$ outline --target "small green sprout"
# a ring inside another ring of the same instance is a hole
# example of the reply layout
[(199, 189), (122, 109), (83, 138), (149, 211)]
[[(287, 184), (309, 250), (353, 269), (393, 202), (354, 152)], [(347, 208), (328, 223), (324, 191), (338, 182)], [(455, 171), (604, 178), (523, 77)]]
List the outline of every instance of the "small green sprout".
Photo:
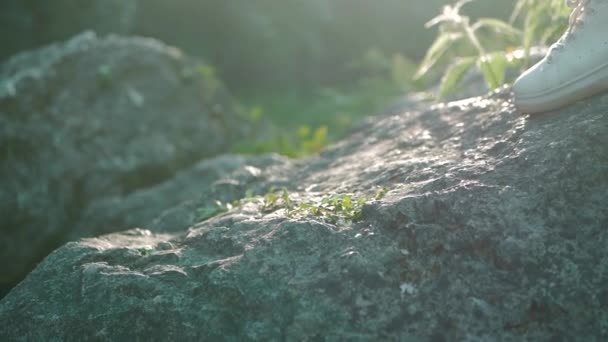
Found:
[(350, 194), (341, 194), (337, 195), (326, 196), (317, 202), (304, 202), (300, 203), (288, 212), (288, 216), (295, 217), (309, 215), (325, 219), (333, 223), (353, 221), (357, 221), (363, 219), (363, 213), (362, 208), (369, 201), (365, 198), (356, 198)]
[(149, 256), (153, 250), (153, 248), (149, 247), (141, 247), (136, 250), (140, 253), (141, 256)]
[(383, 198), (386, 194), (387, 192), (388, 194), (389, 189), (388, 187), (384, 187), (377, 191), (373, 198), (375, 199), (373, 200), (379, 200)]
[(340, 194), (326, 195), (322, 197), (306, 201), (297, 199), (299, 197), (291, 195), (286, 188), (277, 189), (273, 187), (262, 197), (254, 197), (253, 192), (249, 192), (246, 198), (233, 202), (234, 205), (240, 205), (246, 202), (261, 203), (261, 209), (263, 213), (268, 213), (283, 209), (288, 217), (296, 218), (300, 217), (311, 216), (317, 217), (333, 223), (360, 221), (363, 217), (363, 207), (371, 200), (379, 200), (390, 190), (386, 186), (378, 190), (373, 197), (369, 198), (363, 197), (358, 197), (352, 194)]
[(289, 210), (291, 210), (293, 206), (293, 201), (292, 201), (286, 188), (283, 188), (282, 190), (281, 197), (284, 206)]

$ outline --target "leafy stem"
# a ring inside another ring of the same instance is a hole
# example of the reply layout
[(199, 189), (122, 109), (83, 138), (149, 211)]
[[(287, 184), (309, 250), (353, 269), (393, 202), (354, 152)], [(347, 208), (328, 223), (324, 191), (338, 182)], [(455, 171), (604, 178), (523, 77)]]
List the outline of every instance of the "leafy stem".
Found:
[(439, 33), (420, 64), (414, 79), (423, 77), (439, 65), (447, 65), (440, 82), (438, 97), (444, 97), (456, 91), (469, 70), (475, 67), (479, 70), (490, 90), (495, 89), (507, 81), (507, 69), (527, 68), (531, 48), (536, 45), (544, 45), (555, 40), (561, 33), (568, 21), (569, 10), (562, 0), (518, 0), (509, 21), (505, 22), (495, 18), (479, 18), (472, 24), (469, 17), (461, 14), (461, 8), (474, 0), (461, 0), (452, 5), (445, 6), (441, 14), (424, 25), (428, 28), (438, 26)]

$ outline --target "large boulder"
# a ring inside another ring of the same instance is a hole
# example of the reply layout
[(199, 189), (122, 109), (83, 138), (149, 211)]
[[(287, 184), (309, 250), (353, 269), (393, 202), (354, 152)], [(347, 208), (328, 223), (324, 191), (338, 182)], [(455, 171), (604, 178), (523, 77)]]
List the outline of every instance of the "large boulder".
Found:
[[(199, 211), (207, 212), (206, 203), (216, 198), (227, 201), (245, 191), (248, 195), (227, 212), (210, 218), (205, 214), (186, 230), (172, 229), (189, 223), (165, 218), (194, 216), (197, 209), (191, 200), (157, 215), (155, 233), (145, 227), (69, 243), (50, 254), (31, 274), (0, 302), (0, 340), (63, 340), (234, 340), (287, 341), (316, 340), (483, 341), (562, 340), (603, 341), (608, 339), (608, 171), (608, 97), (599, 97), (551, 114), (532, 117), (514, 111), (508, 90), (488, 96), (440, 105), (421, 111), (404, 109), (398, 114), (370, 120), (346, 139), (315, 157), (291, 162), (270, 156), (258, 160), (226, 156), (199, 164), (179, 178), (205, 170), (225, 168), (227, 172), (209, 184), (168, 180), (176, 186), (172, 195), (162, 183), (125, 201), (142, 205), (160, 195), (177, 196), (187, 189), (202, 189)], [(273, 185), (284, 191), (267, 190)]]
[(182, 55), (180, 51), (150, 39), (117, 37), (98, 38), (94, 33), (84, 33), (67, 42), (16, 55), (0, 67), (0, 214), (2, 218), (0, 225), (0, 285), (7, 286), (22, 278), (36, 262), (71, 236), (97, 236), (92, 227), (76, 232), (81, 214), (93, 201), (119, 195), (126, 195), (162, 182), (204, 158), (224, 152), (245, 132), (246, 126), (233, 107), (232, 100), (206, 65)]

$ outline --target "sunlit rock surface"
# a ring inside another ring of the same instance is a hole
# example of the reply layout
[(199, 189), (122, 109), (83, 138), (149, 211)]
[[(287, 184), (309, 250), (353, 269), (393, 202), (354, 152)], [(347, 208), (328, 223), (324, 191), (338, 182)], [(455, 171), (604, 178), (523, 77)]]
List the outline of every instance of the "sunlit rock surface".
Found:
[[(122, 199), (130, 205), (139, 203), (140, 208), (158, 196), (175, 199), (175, 205), (156, 210), (153, 221), (147, 214), (128, 222), (139, 229), (69, 243), (53, 252), (0, 303), (0, 340), (44, 340), (51, 337), (63, 340), (213, 340), (306, 341), (314, 340), (463, 341), (605, 341), (608, 334), (608, 97), (597, 97), (558, 112), (532, 117), (514, 111), (507, 89), (501, 93), (438, 106), (369, 120), (351, 135), (318, 156), (291, 162), (270, 155), (256, 159), (226, 156), (204, 162), (179, 177)], [(271, 186), (286, 187), (293, 202), (313, 202), (325, 195), (353, 193), (356, 197), (373, 197), (379, 188), (388, 187), (388, 194), (364, 204), (362, 221), (334, 223), (313, 215), (288, 215), (287, 209), (264, 210), (264, 200), (253, 198), (220, 215), (196, 223), (195, 213), (216, 198), (225, 201), (267, 191)], [(227, 171), (212, 180), (196, 181), (196, 173), (216, 166)]]
[(101, 39), (90, 33), (85, 33), (67, 42), (20, 54), (0, 66), (0, 233), (0, 287), (7, 287), (21, 279), (48, 253), (72, 237), (98, 236), (96, 221), (86, 222), (86, 230), (77, 225), (84, 211), (92, 202), (119, 195), (126, 195), (165, 181), (179, 171), (190, 167), (201, 159), (226, 151), (246, 128), (233, 109), (231, 99), (217, 80), (206, 77), (199, 70), (202, 64), (183, 55), (177, 50), (151, 39), (110, 37)]

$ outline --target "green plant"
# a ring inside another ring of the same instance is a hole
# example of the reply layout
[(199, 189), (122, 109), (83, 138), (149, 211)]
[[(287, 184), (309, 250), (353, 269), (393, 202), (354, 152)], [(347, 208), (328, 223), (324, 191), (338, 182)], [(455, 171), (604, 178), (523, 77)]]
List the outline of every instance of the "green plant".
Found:
[(506, 82), (506, 71), (511, 68), (515, 69), (527, 66), (531, 46), (543, 45), (551, 41), (562, 32), (566, 24), (568, 12), (563, 0), (518, 0), (509, 22), (493, 18), (481, 18), (472, 23), (469, 17), (461, 14), (461, 8), (474, 0), (461, 0), (450, 6), (445, 6), (442, 14), (432, 19), (426, 24), (427, 28), (438, 26), (438, 35), (428, 50), (413, 78), (418, 79), (428, 74), (434, 68), (445, 66), (445, 71), (441, 79), (438, 96), (445, 97), (456, 90), (469, 70), (476, 68), (481, 72), (488, 88), (492, 90)]
[(568, 24), (568, 18), (570, 11), (564, 0), (518, 0), (511, 16), (509, 23), (512, 25), (516, 24), (518, 20), (521, 22), (523, 33), (521, 44), (525, 53), (525, 61), (524, 66), (527, 66), (530, 50), (534, 45), (546, 45), (551, 43), (557, 39), (565, 29)]
[(287, 212), (287, 216), (292, 217), (314, 216), (328, 221), (333, 223), (355, 221), (363, 219), (363, 206), (371, 200), (379, 200), (388, 192), (388, 188), (383, 188), (377, 191), (372, 198), (358, 197), (352, 194), (338, 194), (326, 195), (319, 198), (306, 201), (295, 201), (284, 187), (280, 192), (272, 189), (263, 197), (263, 211), (268, 212), (284, 208)]
[(378, 190), (372, 198), (360, 197), (356, 197), (351, 194), (335, 194), (322, 197), (319, 201), (311, 202), (305, 202), (301, 203), (292, 210), (287, 213), (291, 216), (306, 215), (310, 215), (323, 218), (333, 223), (341, 221), (358, 221), (363, 219), (363, 206), (371, 200), (380, 200), (390, 190), (385, 187)]
[(253, 141), (248, 141), (236, 144), (233, 148), (233, 152), (245, 154), (259, 154), (263, 153), (276, 152), (288, 157), (296, 158), (320, 152), (329, 143), (328, 130), (328, 126), (320, 126), (313, 130), (307, 124), (294, 129), (288, 130), (275, 127), (271, 130), (267, 137)]
[(376, 193), (373, 198), (375, 200), (379, 200), (383, 198), (388, 192), (390, 190), (388, 187), (384, 187), (380, 189), (376, 192)]
[(210, 218), (247, 203), (255, 203), (259, 205), (263, 213), (270, 213), (282, 209), (286, 211), (286, 216), (294, 218), (308, 216), (314, 216), (328, 221), (333, 223), (357, 221), (363, 219), (363, 206), (371, 201), (381, 200), (390, 189), (385, 187), (381, 188), (370, 198), (356, 196), (352, 194), (337, 194), (325, 195), (307, 201), (299, 200), (297, 196), (293, 196), (286, 188), (277, 189), (273, 187), (263, 195), (257, 197), (252, 190), (248, 190), (244, 198), (236, 200), (229, 204), (217, 201), (211, 206), (202, 208), (198, 210), (198, 217), (200, 221)]
[(263, 201), (262, 212), (270, 212), (281, 208), (285, 208), (291, 211), (293, 204), (293, 202), (286, 188), (282, 188), (279, 192), (273, 188), (263, 196)]
[[(350, 69), (360, 77), (351, 85), (338, 87), (320, 87), (311, 91), (291, 89), (281, 92), (264, 93), (254, 92), (240, 95), (243, 104), (239, 109), (245, 119), (251, 124), (254, 136), (243, 142), (236, 144), (232, 152), (244, 154), (256, 154), (274, 152), (293, 158), (305, 156), (319, 152), (332, 142), (343, 136), (360, 120), (378, 111), (413, 88), (412, 77), (416, 66), (404, 56), (396, 53), (389, 58), (377, 51), (368, 53), (362, 59), (351, 63)], [(421, 85), (415, 85), (417, 89), (422, 89)]]
[(153, 252), (153, 248), (149, 247), (139, 247), (141, 248), (137, 248), (137, 250), (141, 256), (148, 256)]
[(293, 209), (288, 211), (287, 215), (291, 217), (312, 216), (321, 218), (333, 223), (341, 221), (357, 221), (363, 218), (362, 208), (367, 203), (368, 199), (362, 197), (358, 199), (351, 194), (336, 194), (322, 197), (320, 200), (302, 202), (293, 207)]

